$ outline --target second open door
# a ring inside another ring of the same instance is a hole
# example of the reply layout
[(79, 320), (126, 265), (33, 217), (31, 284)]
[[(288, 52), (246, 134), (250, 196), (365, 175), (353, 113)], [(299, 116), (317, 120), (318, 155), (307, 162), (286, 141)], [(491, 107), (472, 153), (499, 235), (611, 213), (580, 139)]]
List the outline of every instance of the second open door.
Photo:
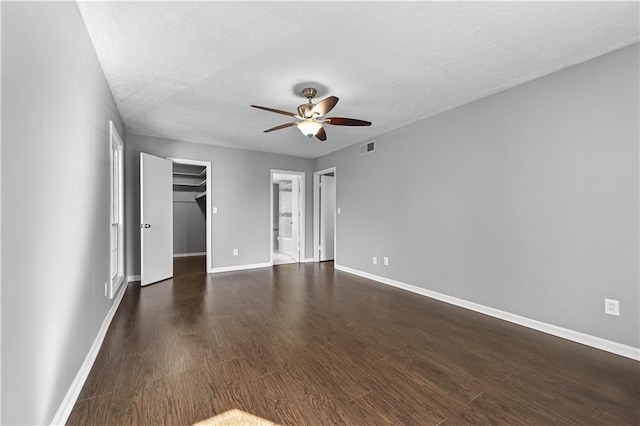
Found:
[(335, 219), (335, 211), (336, 207), (335, 202), (336, 193), (335, 186), (335, 177), (328, 175), (320, 175), (320, 198), (319, 202), (320, 208), (320, 216), (319, 221), (320, 225), (319, 234), (319, 261), (334, 260)]

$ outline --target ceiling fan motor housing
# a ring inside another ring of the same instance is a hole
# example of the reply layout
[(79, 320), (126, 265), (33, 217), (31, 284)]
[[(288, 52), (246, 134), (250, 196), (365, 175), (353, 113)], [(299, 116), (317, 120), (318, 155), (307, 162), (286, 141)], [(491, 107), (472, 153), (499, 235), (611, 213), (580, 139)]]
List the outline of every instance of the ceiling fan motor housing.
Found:
[(311, 102), (311, 99), (315, 97), (317, 93), (317, 90), (314, 88), (306, 88), (302, 90), (302, 94), (305, 98), (309, 99), (309, 102)]

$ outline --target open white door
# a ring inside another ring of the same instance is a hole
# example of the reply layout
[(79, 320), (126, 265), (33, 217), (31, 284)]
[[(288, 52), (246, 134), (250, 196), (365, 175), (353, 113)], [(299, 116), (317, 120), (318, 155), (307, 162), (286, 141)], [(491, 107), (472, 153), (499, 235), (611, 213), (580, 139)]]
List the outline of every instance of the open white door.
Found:
[(320, 261), (334, 260), (335, 204), (335, 176), (320, 175), (320, 230)]
[(141, 235), (141, 285), (146, 285), (173, 277), (173, 220), (172, 197), (172, 161), (150, 155), (145, 153), (140, 153), (140, 177), (141, 187), (140, 191)]

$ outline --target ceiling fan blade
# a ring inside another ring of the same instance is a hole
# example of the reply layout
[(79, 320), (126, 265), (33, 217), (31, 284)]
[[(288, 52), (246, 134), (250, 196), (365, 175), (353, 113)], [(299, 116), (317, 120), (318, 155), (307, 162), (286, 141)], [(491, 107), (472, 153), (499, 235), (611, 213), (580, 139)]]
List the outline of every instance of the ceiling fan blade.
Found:
[(318, 131), (315, 136), (316, 138), (322, 141), (324, 141), (328, 138), (327, 137), (326, 133), (323, 127), (321, 127)]
[(285, 115), (293, 117), (295, 117), (297, 116), (293, 113), (272, 108), (254, 105), (250, 105), (250, 106), (255, 108), (260, 109), (267, 111)]
[(363, 120), (355, 119), (351, 118), (335, 117), (328, 117), (323, 119), (323, 123), (334, 125), (349, 126), (370, 126), (371, 122)]
[(295, 126), (299, 123), (295, 122), (293, 123), (288, 123), (271, 128), (264, 131), (264, 133), (265, 133), (277, 130), (283, 129), (288, 127)]
[(329, 96), (314, 106), (311, 113), (316, 113), (321, 116), (323, 116), (330, 112), (335, 106), (340, 99), (334, 96)]

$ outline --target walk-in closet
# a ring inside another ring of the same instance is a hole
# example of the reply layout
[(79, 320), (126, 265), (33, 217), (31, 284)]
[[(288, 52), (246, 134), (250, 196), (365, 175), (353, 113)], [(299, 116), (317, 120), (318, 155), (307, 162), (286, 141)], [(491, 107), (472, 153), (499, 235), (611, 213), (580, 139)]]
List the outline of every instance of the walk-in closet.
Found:
[(206, 188), (206, 167), (197, 165), (173, 163), (173, 216), (174, 220), (173, 241), (173, 249), (174, 257), (206, 255), (206, 199), (207, 195)]

